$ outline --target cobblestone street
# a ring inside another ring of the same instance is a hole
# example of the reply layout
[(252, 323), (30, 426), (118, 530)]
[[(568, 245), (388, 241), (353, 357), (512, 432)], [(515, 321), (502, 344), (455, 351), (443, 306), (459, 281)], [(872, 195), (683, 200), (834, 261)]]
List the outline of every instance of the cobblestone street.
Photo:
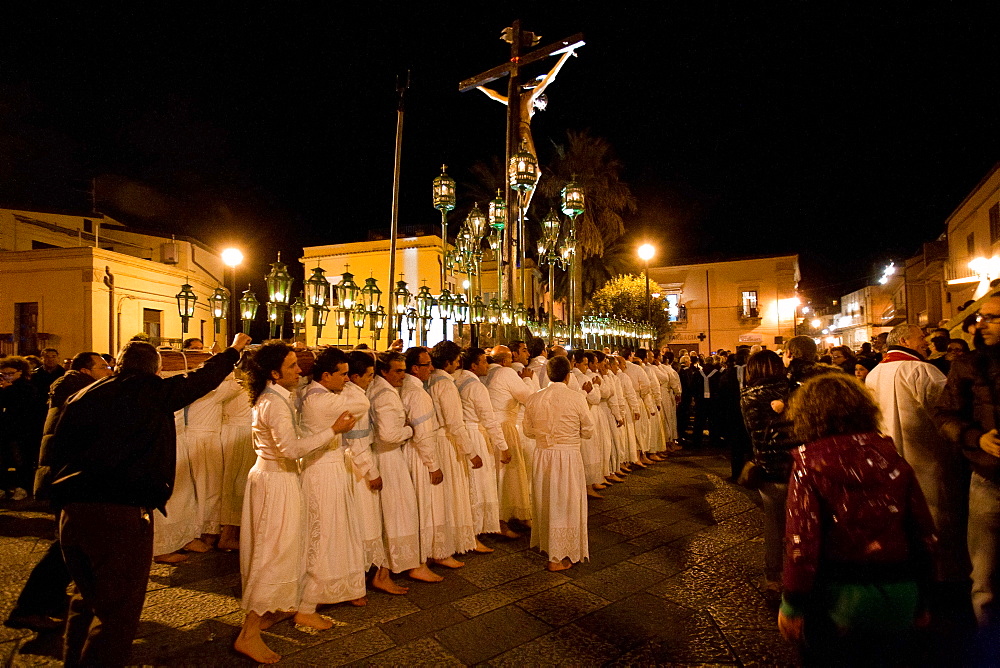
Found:
[[(759, 511), (751, 494), (724, 481), (730, 466), (721, 453), (681, 453), (616, 485), (590, 506), (590, 562), (559, 573), (544, 571), (544, 558), (528, 548), (527, 535), (517, 540), (487, 539), (495, 553), (467, 555), (465, 568), (445, 573), (445, 581), (438, 584), (411, 582), (406, 597), (370, 592), (366, 608), (342, 604), (322, 611), (345, 625), (314, 635), (298, 632), (286, 621), (267, 631), (267, 644), (282, 655), (284, 665), (596, 665), (656, 664), (791, 665), (796, 656), (775, 630), (775, 613), (768, 609), (759, 590), (762, 543)], [(133, 663), (153, 665), (250, 665), (230, 648), (243, 618), (239, 605), (240, 575), (236, 553), (197, 554), (177, 567), (154, 564), (138, 637), (133, 648)], [(45, 551), (53, 523), (49, 516), (34, 512), (7, 510), (0, 512), (0, 613), (5, 619), (29, 571)], [(0, 661), (5, 665), (58, 665), (58, 636), (4, 628), (0, 628)]]

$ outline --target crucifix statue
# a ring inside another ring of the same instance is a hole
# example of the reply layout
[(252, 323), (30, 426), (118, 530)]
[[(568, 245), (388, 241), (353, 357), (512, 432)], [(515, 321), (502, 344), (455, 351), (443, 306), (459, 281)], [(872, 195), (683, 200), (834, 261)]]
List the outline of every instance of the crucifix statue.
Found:
[[(530, 152), (537, 157), (530, 129), (531, 118), (535, 111), (545, 107), (544, 90), (556, 77), (570, 55), (575, 55), (575, 49), (585, 44), (581, 33), (523, 54), (522, 49), (535, 46), (541, 38), (530, 31), (521, 31), (520, 20), (515, 20), (512, 25), (503, 31), (501, 38), (511, 44), (511, 56), (509, 61), (459, 83), (459, 92), (476, 89), (507, 106), (506, 165), (524, 141)], [(526, 86), (522, 86), (520, 68), (553, 55), (561, 55), (560, 59), (546, 75)], [(517, 240), (512, 233), (513, 226), (508, 225), (501, 256), (497, 258), (498, 266), (501, 261), (507, 262), (509, 267), (515, 255)], [(508, 91), (506, 97), (484, 86), (504, 76), (508, 76)], [(514, 271), (509, 271), (504, 279), (508, 285), (507, 294), (513, 296), (517, 282)], [(516, 201), (508, 182), (506, 192), (507, 210), (512, 211)], [(524, 265), (522, 257), (517, 259), (522, 269)], [(522, 96), (522, 88), (526, 89), (526, 94)], [(527, 300), (528, 295), (522, 295), (522, 299)]]

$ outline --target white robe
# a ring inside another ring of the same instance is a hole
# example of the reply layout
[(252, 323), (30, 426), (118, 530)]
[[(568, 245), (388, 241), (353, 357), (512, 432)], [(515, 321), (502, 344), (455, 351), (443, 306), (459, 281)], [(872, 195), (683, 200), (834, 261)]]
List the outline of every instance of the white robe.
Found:
[(470, 491), (474, 530), (475, 534), (500, 532), (500, 511), (496, 467), (500, 453), (508, 449), (507, 445), (491, 404), (487, 388), (473, 372), (459, 369), (456, 373), (456, 385), (462, 400), (464, 417), (469, 438), (475, 452), (483, 461), (483, 467), (471, 470)]
[(355, 506), (366, 565), (378, 567), (387, 566), (383, 536), (383, 526), (380, 491), (371, 489), (369, 482), (381, 478), (373, 447), (373, 439), (370, 418), (370, 403), (364, 390), (352, 382), (348, 382), (344, 387), (345, 410), (350, 411), (357, 421), (352, 430), (343, 435), (345, 454), (353, 484), (352, 498)]
[(220, 519), (222, 525), (240, 526), (241, 522), (242, 508), (248, 473), (254, 464), (256, 459), (252, 441), (251, 428), (252, 413), (248, 395), (245, 390), (236, 380), (234, 376), (229, 376), (218, 389), (222, 406), (222, 426), (221, 437), (223, 462)]
[(386, 563), (392, 572), (397, 573), (418, 567), (420, 563), (419, 517), (416, 493), (403, 449), (404, 443), (413, 436), (413, 429), (406, 423), (406, 416), (398, 388), (391, 386), (382, 376), (376, 376), (366, 391), (371, 407), (369, 413), (376, 461), (383, 484), (380, 495)]
[[(353, 482), (346, 468), (341, 434), (335, 434), (324, 448), (302, 459), (301, 479), (307, 514), (307, 556), (302, 601), (311, 604), (330, 604), (357, 599), (365, 596), (365, 573), (367, 569), (352, 494)], [(314, 380), (301, 394), (301, 424), (304, 432), (311, 433), (327, 430), (348, 409), (342, 393), (332, 393)]]
[(900, 351), (890, 351), (888, 356), (906, 355), (912, 359), (879, 363), (866, 377), (865, 383), (874, 393), (883, 415), (882, 431), (893, 439), (898, 452), (912, 467), (936, 526), (939, 542), (938, 576), (947, 581), (957, 581), (967, 577), (969, 567), (966, 542), (969, 477), (965, 461), (938, 431), (931, 420), (930, 409), (936, 405), (946, 383), (946, 376), (932, 365)]
[(453, 541), (451, 553), (464, 553), (475, 549), (476, 534), (474, 528), (470, 486), (471, 460), (475, 455), (464, 420), (462, 401), (453, 377), (441, 369), (435, 369), (428, 381), (428, 392), (432, 399), (439, 428), (437, 437), (438, 457), (444, 478), (442, 485), (445, 495), (446, 508), (449, 513), (449, 533)]
[(220, 533), (221, 521), (221, 503), (223, 476), (223, 452), (221, 435), (222, 423), (222, 405), (218, 389), (215, 389), (195, 401), (184, 409), (186, 413), (187, 441), (197, 501), (200, 527), (199, 533), (214, 534)]
[(200, 536), (201, 531), (195, 487), (189, 460), (185, 421), (185, 413), (183, 409), (175, 413), (176, 446), (175, 469), (175, 477), (172, 493), (165, 506), (166, 516), (154, 509), (154, 536), (153, 555), (164, 555), (180, 550), (191, 541)]
[(453, 555), (452, 548), (454, 540), (450, 533), (449, 513), (446, 504), (445, 488), (440, 484), (432, 485), (429, 473), (442, 469), (438, 457), (438, 436), (439, 428), (430, 395), (425, 390), (421, 381), (411, 374), (406, 374), (400, 394), (407, 418), (407, 423), (413, 428), (413, 436), (405, 443), (404, 450), (411, 478), (416, 493), (420, 522), (420, 562), (426, 562), (429, 558), (444, 559)]
[(242, 516), (240, 561), (242, 581), (242, 609), (262, 615), (268, 612), (296, 610), (300, 602), (306, 563), (306, 515), (297, 460), (326, 445), (334, 436), (332, 427), (302, 438), (290, 392), (278, 385), (270, 382), (253, 407), (252, 429), (257, 460), (248, 476)]
[(578, 392), (570, 389), (563, 383), (552, 382), (543, 390), (532, 396), (527, 405), (524, 427), (526, 433), (536, 439), (537, 447), (536, 465), (534, 471), (533, 520), (530, 545), (546, 553), (550, 561), (557, 561), (567, 558), (576, 563), (590, 558), (587, 528), (588, 514), (586, 482), (580, 450), (581, 439), (591, 437), (594, 428), (586, 401)]
[(531, 520), (531, 495), (527, 464), (517, 423), (519, 409), (532, 395), (532, 390), (526, 385), (513, 368), (492, 365), (485, 381), (494, 411), (500, 421), (502, 433), (510, 451), (511, 460), (508, 464), (498, 466), (500, 506), (500, 520), (505, 521), (512, 519)]

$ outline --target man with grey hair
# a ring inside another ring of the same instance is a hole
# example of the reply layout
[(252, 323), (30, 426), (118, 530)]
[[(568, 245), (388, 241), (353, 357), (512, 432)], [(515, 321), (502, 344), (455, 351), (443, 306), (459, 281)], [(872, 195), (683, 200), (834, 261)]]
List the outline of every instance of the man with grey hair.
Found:
[(122, 666), (127, 663), (144, 602), (152, 558), (153, 538), (153, 508), (162, 512), (174, 486), (176, 436), (173, 413), (216, 388), (232, 370), (251, 337), (240, 333), (226, 350), (186, 376), (159, 377), (160, 355), (150, 343), (130, 341), (119, 354), (115, 374), (88, 385), (68, 400), (49, 444), (54, 479), (51, 486), (52, 500), (62, 508), (59, 524), (59, 538), (66, 564), (76, 586), (67, 621), (64, 662), (68, 665)]
[(887, 353), (865, 379), (866, 385), (872, 390), (883, 414), (883, 431), (893, 439), (897, 450), (912, 467), (926, 499), (937, 529), (940, 549), (937, 554), (937, 575), (940, 582), (963, 583), (969, 579), (970, 565), (966, 544), (969, 474), (963, 459), (943, 438), (932, 421), (931, 412), (937, 404), (946, 384), (946, 377), (934, 366), (924, 361), (929, 348), (921, 328), (908, 322), (892, 328), (887, 337)]

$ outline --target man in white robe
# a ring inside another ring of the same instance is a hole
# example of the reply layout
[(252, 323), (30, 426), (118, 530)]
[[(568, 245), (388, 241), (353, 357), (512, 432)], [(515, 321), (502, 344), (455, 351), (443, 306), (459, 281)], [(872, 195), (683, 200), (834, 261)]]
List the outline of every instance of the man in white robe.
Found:
[[(366, 565), (352, 491), (353, 484), (346, 467), (341, 434), (337, 434), (322, 448), (302, 459), (301, 481), (306, 507), (307, 537), (307, 563), (299, 612), (314, 613), (318, 605), (351, 601), (358, 605), (364, 604)], [(329, 424), (345, 412), (357, 419), (348, 409), (342, 393), (347, 382), (348, 366), (346, 355), (338, 348), (329, 348), (318, 355), (311, 370), (312, 382), (300, 391), (302, 432), (324, 431)]]
[(511, 352), (504, 346), (496, 346), (493, 350), (494, 365), (490, 369), (485, 380), (494, 410), (500, 422), (503, 434), (510, 451), (511, 461), (498, 469), (499, 485), (501, 534), (508, 537), (520, 537), (509, 526), (510, 520), (518, 520), (530, 527), (531, 515), (531, 501), (527, 467), (517, 423), (519, 408), (524, 405), (533, 393), (522, 378), (531, 376), (527, 369), (523, 376), (513, 369)]
[(356, 420), (348, 413), (343, 414), (330, 427), (302, 437), (292, 393), (298, 386), (300, 372), (296, 353), (284, 343), (270, 341), (253, 353), (248, 389), (254, 402), (252, 427), (257, 460), (248, 477), (241, 527), (241, 547), (242, 605), (247, 615), (233, 648), (260, 663), (274, 663), (281, 658), (262, 641), (261, 630), (294, 612), (296, 625), (321, 630), (330, 628), (333, 622), (316, 613), (298, 612), (306, 563), (306, 516), (297, 460), (326, 445), (335, 435), (348, 431)]
[(888, 350), (882, 360), (866, 377), (865, 384), (872, 389), (883, 415), (883, 431), (892, 438), (899, 453), (912, 467), (933, 517), (939, 541), (937, 556), (938, 579), (945, 582), (967, 581), (971, 569), (966, 538), (970, 473), (963, 457), (952, 448), (933, 423), (930, 412), (937, 404), (948, 379), (935, 367), (923, 360), (929, 349), (924, 335), (919, 326), (903, 323), (890, 331), (886, 343)]
[(545, 389), (533, 395), (527, 403), (524, 426), (525, 432), (536, 440), (538, 450), (534, 478), (533, 514), (534, 518), (531, 534), (531, 546), (538, 548), (548, 556), (547, 570), (552, 571), (564, 570), (589, 557), (587, 526), (588, 514), (585, 477), (580, 449), (581, 439), (591, 436), (594, 428), (586, 401), (580, 393), (570, 389), (566, 382), (570, 375), (570, 361), (561, 355), (549, 361), (547, 368), (550, 383)]
[(416, 347), (407, 350), (405, 357), (406, 371), (400, 393), (408, 424), (413, 429), (413, 436), (405, 443), (404, 452), (416, 494), (420, 523), (420, 566), (410, 571), (410, 577), (429, 582), (440, 582), (443, 577), (430, 570), (426, 563), (431, 559), (444, 560), (453, 555), (449, 551), (453, 541), (450, 535), (450, 527), (444, 489), (441, 485), (444, 479), (437, 453), (438, 424), (432, 401), (424, 386), (431, 373), (431, 360), (426, 348)]
[(438, 457), (444, 478), (442, 485), (449, 514), (450, 535), (452, 539), (451, 555), (434, 563), (454, 568), (464, 565), (452, 556), (475, 550), (476, 542), (471, 504), (470, 469), (482, 468), (483, 460), (473, 449), (465, 423), (461, 398), (452, 375), (460, 365), (461, 348), (452, 341), (442, 341), (435, 345), (430, 352), (433, 369), (427, 383), (427, 389), (432, 399), (439, 428), (437, 441)]
[[(466, 428), (475, 453), (481, 458), (483, 466), (471, 471), (470, 490), (474, 531), (477, 535), (475, 551), (480, 552), (494, 551), (482, 543), (478, 536), (485, 533), (500, 533), (498, 486), (495, 461), (499, 460), (500, 466), (510, 462), (510, 453), (489, 398), (489, 392), (480, 379), (486, 375), (488, 367), (485, 351), (480, 348), (469, 348), (463, 353), (461, 370), (455, 372), (456, 385), (461, 397)], [(491, 445), (496, 454), (490, 450)]]
[[(386, 566), (395, 574), (420, 568), (419, 514), (416, 495), (403, 447), (413, 434), (413, 430), (406, 422), (406, 414), (399, 392), (406, 374), (404, 357), (399, 352), (381, 352), (376, 359), (376, 374), (366, 391), (370, 404), (369, 416), (372, 427), (373, 447), (382, 482), (381, 497), (381, 510), (385, 542)], [(375, 577), (389, 577), (387, 573), (381, 573)]]

